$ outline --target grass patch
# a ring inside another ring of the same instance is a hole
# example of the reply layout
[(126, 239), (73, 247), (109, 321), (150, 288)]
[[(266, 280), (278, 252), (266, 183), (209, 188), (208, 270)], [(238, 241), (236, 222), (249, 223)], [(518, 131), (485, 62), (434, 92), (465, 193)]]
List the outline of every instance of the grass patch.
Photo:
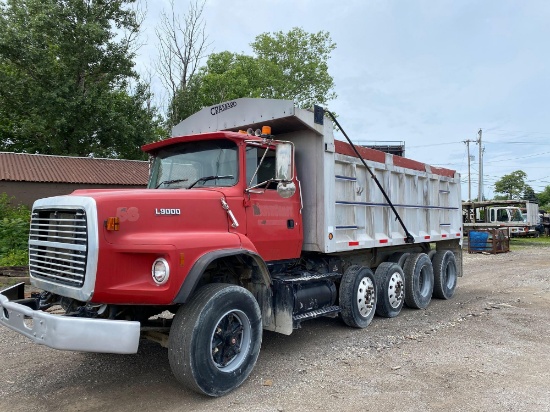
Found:
[(510, 247), (511, 249), (528, 247), (533, 246), (537, 246), (550, 247), (550, 237), (543, 236), (538, 238), (517, 238), (515, 237), (510, 239)]

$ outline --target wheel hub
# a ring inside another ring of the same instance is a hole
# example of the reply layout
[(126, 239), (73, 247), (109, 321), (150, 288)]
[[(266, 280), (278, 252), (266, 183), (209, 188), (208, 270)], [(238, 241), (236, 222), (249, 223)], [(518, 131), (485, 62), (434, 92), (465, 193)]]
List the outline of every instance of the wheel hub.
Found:
[(357, 306), (362, 317), (367, 317), (370, 312), (374, 308), (374, 304), (373, 304), (375, 297), (374, 295), (375, 289), (371, 279), (365, 276), (360, 282), (357, 293)]
[(250, 333), (251, 327), (248, 319), (241, 311), (233, 311), (225, 314), (220, 319), (212, 334), (211, 347), (211, 357), (216, 367), (221, 370), (230, 371), (239, 367), (243, 360), (250, 346)]
[(394, 308), (399, 306), (404, 297), (404, 280), (399, 272), (395, 272), (391, 277), (388, 286), (388, 294), (390, 305)]

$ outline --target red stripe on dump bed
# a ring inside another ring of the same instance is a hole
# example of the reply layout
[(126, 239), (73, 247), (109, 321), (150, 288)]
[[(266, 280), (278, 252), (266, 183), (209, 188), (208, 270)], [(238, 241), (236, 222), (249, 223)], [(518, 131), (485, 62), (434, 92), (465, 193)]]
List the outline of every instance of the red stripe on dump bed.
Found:
[(379, 243), (383, 244), (388, 243), (388, 239), (381, 239), (380, 238)]
[(347, 244), (350, 246), (358, 246), (359, 244), (359, 242), (357, 241), (351, 241)]
[[(395, 155), (393, 155), (393, 163), (395, 166), (426, 172), (426, 164), (413, 160)], [(364, 159), (381, 163), (385, 163), (386, 153), (378, 150), (357, 146), (356, 147), (358, 151)], [(335, 140), (335, 152), (341, 154), (356, 157), (357, 156), (350, 144), (346, 142)], [(448, 177), (454, 177), (456, 172), (454, 170), (432, 166), (430, 165), (431, 173)]]
[[(378, 162), (385, 163), (385, 153), (374, 149), (366, 148), (360, 146), (356, 146), (359, 152), (364, 159)], [(334, 140), (336, 153), (342, 154), (354, 157), (358, 157), (357, 156), (352, 147), (347, 143), (342, 141)]]
[(430, 240), (430, 236), (424, 236), (424, 239), (428, 240), (429, 238)]
[(426, 165), (423, 163), (410, 159), (397, 156), (394, 156), (393, 162), (395, 166), (397, 166), (420, 171), (426, 171)]

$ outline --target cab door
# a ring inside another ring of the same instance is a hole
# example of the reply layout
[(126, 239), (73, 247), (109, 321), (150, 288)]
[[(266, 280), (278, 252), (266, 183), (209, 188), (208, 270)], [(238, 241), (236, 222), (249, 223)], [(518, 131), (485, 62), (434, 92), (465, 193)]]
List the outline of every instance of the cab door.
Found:
[(253, 242), (259, 253), (265, 261), (273, 261), (300, 257), (303, 238), (301, 211), (300, 191), (296, 190), (295, 194), (289, 198), (282, 198), (277, 192), (277, 183), (269, 181), (275, 177), (275, 150), (249, 145), (246, 149), (246, 168), (247, 188), (260, 184), (257, 188), (248, 190), (245, 194), (245, 204), (247, 224), (246, 230), (248, 238)]

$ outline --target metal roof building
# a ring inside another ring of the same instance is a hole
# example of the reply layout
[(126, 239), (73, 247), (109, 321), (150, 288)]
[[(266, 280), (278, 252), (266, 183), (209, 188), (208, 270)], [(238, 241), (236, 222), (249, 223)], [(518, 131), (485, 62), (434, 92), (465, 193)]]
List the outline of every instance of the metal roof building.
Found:
[(16, 198), (16, 202), (31, 206), (34, 201), (39, 198), (71, 193), (73, 190), (84, 188), (133, 188), (146, 186), (148, 178), (148, 162), (144, 161), (74, 157), (0, 152), (0, 193), (4, 192)]

